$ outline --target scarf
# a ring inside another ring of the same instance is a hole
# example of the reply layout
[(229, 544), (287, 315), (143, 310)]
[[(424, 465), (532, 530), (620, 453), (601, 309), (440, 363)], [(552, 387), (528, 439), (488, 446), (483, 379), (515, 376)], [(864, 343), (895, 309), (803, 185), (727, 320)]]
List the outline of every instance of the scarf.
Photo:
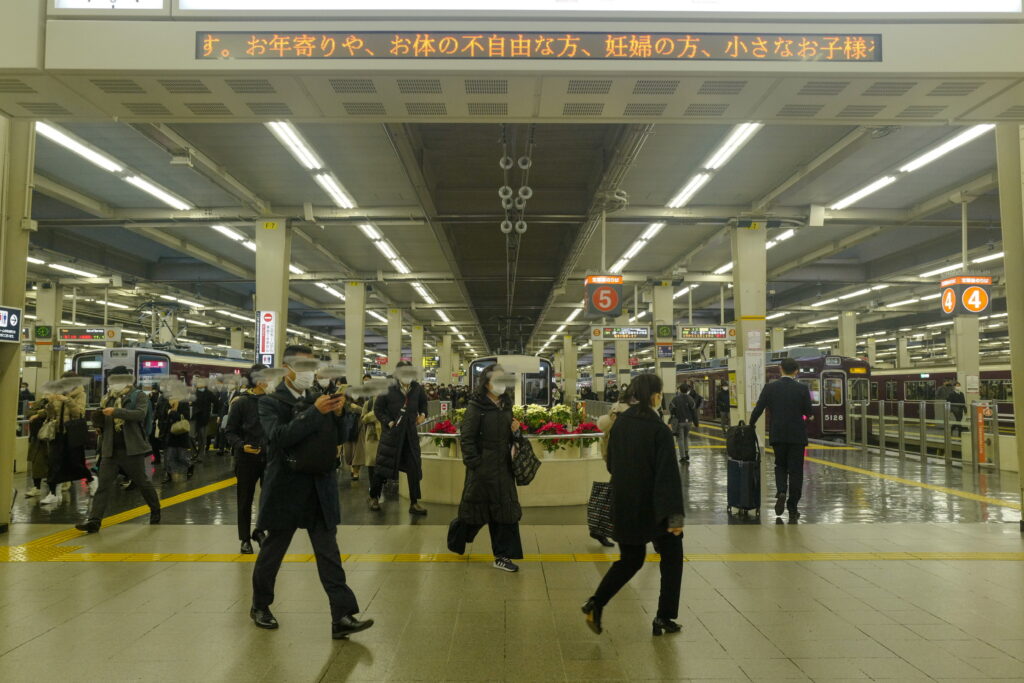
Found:
[[(112, 391), (104, 398), (103, 407), (124, 408), (124, 402), (127, 397), (134, 389), (134, 385), (127, 385), (125, 388), (116, 393)], [(122, 432), (125, 421), (120, 418), (113, 418), (115, 432)]]

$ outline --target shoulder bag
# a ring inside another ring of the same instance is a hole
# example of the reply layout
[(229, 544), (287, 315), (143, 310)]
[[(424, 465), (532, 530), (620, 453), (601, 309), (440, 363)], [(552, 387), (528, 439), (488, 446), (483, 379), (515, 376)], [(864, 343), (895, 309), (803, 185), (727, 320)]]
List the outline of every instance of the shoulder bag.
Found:
[(523, 434), (519, 434), (516, 438), (515, 443), (516, 449), (512, 459), (513, 472), (517, 485), (521, 486), (525, 486), (531, 483), (535, 477), (542, 463), (536, 456), (529, 441)]

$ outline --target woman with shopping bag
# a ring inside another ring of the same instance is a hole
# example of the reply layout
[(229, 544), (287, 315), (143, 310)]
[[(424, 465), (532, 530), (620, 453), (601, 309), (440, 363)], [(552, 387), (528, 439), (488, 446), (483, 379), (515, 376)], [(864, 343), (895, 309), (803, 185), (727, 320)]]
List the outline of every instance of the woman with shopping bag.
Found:
[[(598, 541), (603, 547), (614, 547), (614, 529), (611, 517), (612, 494), (610, 483), (605, 481), (594, 481), (587, 507), (587, 518), (590, 537)], [(600, 416), (597, 420), (597, 425), (602, 434), (599, 441), (602, 457), (607, 463), (608, 453), (608, 439), (612, 428), (615, 423), (617, 416), (629, 408), (628, 403), (615, 403), (608, 414)]]

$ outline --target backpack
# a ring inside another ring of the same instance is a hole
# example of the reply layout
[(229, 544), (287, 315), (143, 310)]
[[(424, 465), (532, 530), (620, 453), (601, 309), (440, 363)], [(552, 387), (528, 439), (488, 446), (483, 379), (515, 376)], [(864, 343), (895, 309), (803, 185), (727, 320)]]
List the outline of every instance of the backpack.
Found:
[(154, 412), (148, 396), (141, 388), (135, 388), (129, 396), (129, 400), (132, 406), (137, 408), (139, 404), (139, 397), (142, 396), (142, 402), (146, 412), (143, 424), (144, 434), (147, 438), (153, 434), (154, 421), (155, 419)]
[(760, 456), (760, 448), (755, 426), (746, 424), (742, 419), (736, 426), (730, 427), (726, 433), (726, 446), (728, 457), (733, 460), (746, 461), (757, 461)]

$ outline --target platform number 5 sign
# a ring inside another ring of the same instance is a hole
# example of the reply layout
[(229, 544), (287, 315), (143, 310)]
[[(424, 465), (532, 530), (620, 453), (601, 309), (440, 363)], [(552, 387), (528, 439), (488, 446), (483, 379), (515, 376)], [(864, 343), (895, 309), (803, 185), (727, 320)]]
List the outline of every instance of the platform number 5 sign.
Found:
[(989, 289), (993, 278), (985, 276), (958, 276), (949, 278), (941, 282), (942, 292), (941, 302), (943, 312), (948, 315), (964, 315), (979, 314), (988, 310), (991, 300)]
[(606, 317), (618, 317), (622, 311), (622, 276), (608, 275), (591, 275), (585, 279), (585, 309), (584, 314), (586, 318), (591, 319)]

